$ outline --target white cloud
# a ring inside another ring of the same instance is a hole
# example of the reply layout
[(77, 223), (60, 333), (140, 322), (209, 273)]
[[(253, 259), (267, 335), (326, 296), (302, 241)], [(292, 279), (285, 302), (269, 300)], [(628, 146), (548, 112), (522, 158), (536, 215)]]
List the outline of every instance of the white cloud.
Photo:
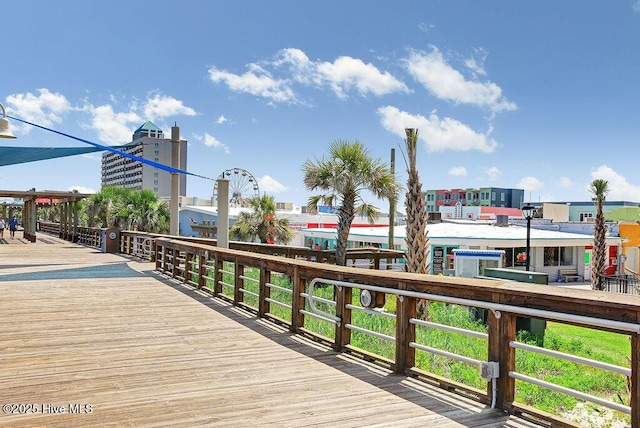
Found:
[(497, 167), (493, 166), (485, 169), (485, 172), (490, 179), (493, 180), (497, 179), (501, 174), (501, 172)]
[(207, 133), (205, 133), (204, 137), (196, 137), (198, 140), (202, 140), (205, 145), (209, 147), (212, 147), (216, 149), (220, 149), (224, 151), (227, 155), (231, 153), (230, 148), (226, 145), (217, 140), (216, 138)]
[(389, 131), (402, 138), (406, 137), (404, 129), (408, 127), (419, 129), (419, 139), (425, 143), (429, 151), (462, 151), (477, 150), (487, 153), (493, 152), (497, 146), (497, 142), (486, 135), (478, 133), (466, 125), (452, 118), (440, 118), (433, 112), (428, 118), (421, 115), (413, 115), (407, 112), (401, 111), (397, 108), (392, 106), (378, 108), (377, 112), (380, 116), (382, 126)]
[(180, 115), (193, 116), (197, 114), (191, 107), (184, 106), (183, 102), (172, 97), (160, 94), (156, 94), (152, 97), (148, 97), (144, 109), (144, 116), (152, 121), (158, 118), (162, 118), (170, 116)]
[(557, 185), (564, 188), (570, 188), (574, 186), (575, 184), (571, 179), (565, 176), (562, 176), (556, 183)]
[(388, 72), (382, 72), (370, 63), (366, 64), (361, 60), (345, 56), (341, 56), (332, 63), (326, 62), (317, 64), (317, 71), (321, 79), (327, 83), (338, 97), (342, 99), (346, 98), (346, 91), (352, 88), (356, 88), (358, 93), (362, 96), (366, 96), (370, 93), (377, 96), (382, 96), (390, 93), (403, 92), (410, 92), (405, 84), (395, 78)]
[(452, 168), (448, 171), (449, 175), (454, 176), (467, 177), (468, 173), (465, 167), (461, 166), (457, 166), (459, 167), (454, 167)]
[(366, 63), (359, 59), (343, 55), (332, 62), (312, 62), (303, 51), (294, 48), (282, 49), (273, 64), (277, 66), (288, 65), (293, 78), (296, 82), (308, 85), (314, 85), (320, 87), (328, 85), (338, 98), (345, 99), (349, 90), (355, 88), (359, 95), (364, 96), (371, 94), (378, 96), (399, 92), (410, 92), (405, 84), (386, 71), (382, 71), (370, 63)]
[[(370, 63), (366, 63), (360, 59), (347, 56), (340, 56), (332, 62), (324, 61), (311, 61), (304, 51), (294, 48), (286, 48), (278, 52), (272, 62), (261, 65), (254, 63), (247, 65), (248, 71), (241, 75), (231, 73), (213, 66), (209, 70), (209, 76), (212, 81), (218, 83), (223, 82), (231, 91), (248, 93), (268, 99), (274, 102), (301, 104), (293, 88), (293, 84), (297, 83), (305, 86), (313, 86), (318, 88), (329, 87), (339, 99), (346, 99), (352, 89), (361, 96), (373, 95), (378, 96), (399, 92), (410, 92), (406, 85), (387, 71), (382, 71)], [(278, 78), (274, 76), (274, 71), (284, 68), (289, 74)], [(274, 67), (273, 71), (266, 70), (268, 66)]]
[(94, 193), (98, 193), (97, 192), (95, 189), (89, 188), (82, 186), (78, 185), (76, 186), (72, 186), (68, 188), (67, 187), (67, 191), (71, 191), (76, 190), (80, 193), (90, 194)]
[(632, 7), (634, 12), (636, 12), (636, 13), (640, 12), (640, 0), (637, 0), (633, 5)]
[(105, 105), (97, 107), (88, 105), (84, 109), (90, 113), (92, 117), (91, 122), (87, 125), (82, 126), (91, 128), (97, 131), (99, 139), (109, 145), (119, 145), (130, 141), (134, 130), (142, 123), (141, 117), (134, 111), (115, 113), (111, 105)]
[(411, 51), (409, 57), (406, 61), (406, 65), (409, 72), (413, 77), (438, 98), (464, 104), (470, 104), (489, 108), (493, 113), (518, 109), (516, 104), (507, 100), (503, 95), (500, 87), (492, 82), (485, 82), (469, 81), (458, 71), (448, 64), (439, 50), (435, 46), (431, 46), (431, 52)]
[(543, 187), (544, 187), (544, 183), (534, 177), (528, 176), (527, 177), (523, 177), (518, 183), (516, 187), (524, 189), (526, 191), (532, 191), (537, 190)]
[(628, 182), (626, 178), (606, 165), (602, 165), (591, 171), (591, 176), (593, 180), (598, 179), (603, 179), (608, 181), (608, 186), (610, 190), (607, 196), (607, 200), (638, 201), (640, 201), (640, 185), (635, 185)]
[(209, 79), (215, 83), (224, 82), (230, 90), (237, 92), (242, 92), (266, 98), (276, 102), (293, 103), (298, 103), (297, 98), (288, 81), (273, 78), (269, 72), (256, 64), (250, 64), (247, 66), (250, 70), (241, 75), (235, 74), (213, 67), (209, 69)]
[[(10, 114), (14, 115), (19, 118), (41, 126), (50, 127), (55, 123), (60, 123), (62, 119), (61, 116), (73, 109), (65, 96), (58, 93), (52, 93), (47, 88), (38, 89), (39, 95), (35, 95), (29, 92), (22, 94), (15, 94), (11, 95), (6, 98), (6, 107)], [(28, 125), (24, 125), (20, 130), (26, 134), (33, 128)]]
[(216, 121), (216, 124), (222, 124), (228, 121), (228, 119), (223, 115), (220, 115)]
[(469, 58), (464, 62), (466, 67), (475, 75), (479, 75), (486, 76), (486, 71), (484, 65), (487, 56), (487, 52), (484, 49), (480, 48), (475, 50), (476, 57)]
[(263, 193), (267, 193), (271, 194), (283, 192), (287, 190), (287, 187), (283, 185), (268, 175), (262, 177), (257, 179), (260, 190)]

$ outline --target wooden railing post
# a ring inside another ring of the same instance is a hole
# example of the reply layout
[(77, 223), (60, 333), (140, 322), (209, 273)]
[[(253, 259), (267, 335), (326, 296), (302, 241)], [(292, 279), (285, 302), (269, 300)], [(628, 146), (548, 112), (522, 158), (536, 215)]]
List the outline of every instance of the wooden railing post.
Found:
[(206, 265), (207, 263), (207, 258), (203, 255), (202, 254), (198, 256), (198, 289), (201, 289), (206, 286), (206, 280), (205, 275), (207, 275)]
[(263, 265), (260, 269), (259, 296), (258, 311), (260, 317), (262, 317), (270, 311), (270, 304), (267, 300), (270, 296), (271, 289), (266, 284), (271, 281), (271, 272), (267, 270)]
[(291, 326), (290, 330), (295, 333), (298, 333), (300, 328), (304, 327), (304, 315), (299, 311), (305, 307), (305, 298), (301, 295), (305, 292), (306, 286), (306, 280), (300, 277), (299, 270), (295, 266), (292, 278), (292, 285), (293, 291), (292, 293)]
[(224, 265), (224, 261), (220, 257), (218, 253), (215, 253), (215, 264), (216, 268), (215, 271), (215, 275), (214, 294), (222, 294), (222, 286), (221, 282), (223, 278), (223, 272), (222, 272)]
[[(493, 312), (489, 311), (488, 318), (488, 353), (489, 361), (497, 361), (499, 364), (499, 377), (497, 381), (496, 402), (496, 407), (508, 410), (515, 399), (515, 379), (509, 377), (508, 373), (515, 370), (515, 349), (509, 346), (510, 342), (516, 339), (516, 316), (512, 314), (503, 312), (500, 313), (500, 318), (497, 318)], [(492, 396), (491, 382), (489, 382), (488, 391), (489, 398)]]
[(346, 307), (346, 305), (351, 304), (352, 300), (353, 291), (352, 287), (342, 286), (337, 289), (335, 294), (336, 298), (336, 316), (341, 320), (340, 325), (336, 325), (335, 332), (335, 338), (334, 347), (336, 351), (341, 352), (350, 343), (351, 331), (345, 327), (347, 323), (351, 323), (351, 310)]
[(244, 275), (244, 265), (241, 265), (236, 259), (234, 262), (234, 303), (243, 302), (244, 300), (244, 295), (240, 289), (243, 288), (244, 280), (240, 277)]
[[(410, 319), (416, 317), (416, 299), (412, 297), (402, 296), (397, 299), (396, 311), (396, 337), (395, 360), (395, 369), (396, 373), (403, 374), (406, 370), (415, 366), (415, 348), (410, 347), (409, 343), (415, 341), (415, 324), (408, 323)], [(400, 282), (397, 287), (401, 290), (406, 290), (406, 285)]]
[(640, 428), (640, 408), (639, 404), (640, 394), (640, 335), (636, 333), (631, 335), (631, 368), (630, 391), (631, 421), (632, 428)]

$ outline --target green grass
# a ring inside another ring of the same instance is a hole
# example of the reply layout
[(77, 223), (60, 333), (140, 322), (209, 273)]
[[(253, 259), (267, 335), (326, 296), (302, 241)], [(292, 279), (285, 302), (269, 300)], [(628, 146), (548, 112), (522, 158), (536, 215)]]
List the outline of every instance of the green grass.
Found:
[(548, 322), (545, 337), (545, 343), (547, 347), (561, 351), (574, 353), (581, 356), (588, 357), (592, 355), (598, 355), (603, 361), (622, 366), (629, 366), (628, 358), (631, 354), (631, 344), (628, 336), (553, 322)]

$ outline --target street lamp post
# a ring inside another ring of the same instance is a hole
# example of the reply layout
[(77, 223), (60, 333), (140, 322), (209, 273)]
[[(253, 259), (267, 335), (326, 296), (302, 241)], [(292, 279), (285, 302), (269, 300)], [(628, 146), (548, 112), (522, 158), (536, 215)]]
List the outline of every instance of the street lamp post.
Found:
[(526, 271), (530, 271), (530, 233), (531, 219), (533, 218), (533, 214), (535, 209), (536, 208), (528, 203), (522, 207), (522, 212), (523, 216), (527, 221), (526, 249)]
[(16, 138), (11, 132), (9, 128), (9, 122), (7, 118), (6, 119), (6, 114), (5, 107), (0, 102), (0, 109), (2, 112), (2, 118), (0, 118), (0, 138), (9, 138), (14, 139)]

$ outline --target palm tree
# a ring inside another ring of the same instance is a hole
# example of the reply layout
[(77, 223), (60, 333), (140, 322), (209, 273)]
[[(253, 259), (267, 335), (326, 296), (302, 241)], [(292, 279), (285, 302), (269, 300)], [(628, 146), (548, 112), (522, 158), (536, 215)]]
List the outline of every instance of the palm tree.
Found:
[(132, 230), (138, 230), (144, 232), (169, 233), (170, 210), (166, 202), (160, 200), (157, 194), (149, 189), (140, 189), (126, 192), (114, 203), (113, 214), (114, 221), (122, 228)]
[[(410, 272), (424, 274), (428, 273), (429, 265), (428, 242), (426, 226), (427, 220), (424, 198), (422, 191), (422, 186), (416, 166), (416, 154), (418, 138), (418, 129), (406, 128), (406, 145), (408, 161), (407, 171), (408, 175), (407, 184), (408, 189), (406, 194), (405, 205), (407, 218), (406, 225), (406, 235), (405, 240), (408, 250), (405, 255), (406, 261), (406, 270)], [(428, 308), (428, 301), (423, 299), (417, 300), (417, 312), (418, 318), (426, 319)]]
[(356, 215), (366, 216), (370, 222), (374, 222), (378, 215), (378, 211), (376, 207), (365, 202), (362, 198), (361, 193), (367, 190), (380, 199), (397, 198), (400, 188), (389, 168), (379, 160), (372, 159), (367, 149), (357, 140), (353, 143), (343, 140), (336, 140), (330, 145), (328, 156), (314, 161), (308, 160), (303, 165), (302, 170), (304, 174), (304, 185), (311, 191), (320, 190), (326, 193), (309, 197), (307, 206), (316, 212), (320, 203), (337, 208), (338, 221), (336, 249), (336, 265), (346, 265), (346, 251), (348, 238), (351, 225)]
[(591, 199), (596, 203), (596, 215), (594, 227), (594, 240), (592, 264), (592, 276), (591, 287), (595, 290), (603, 290), (604, 286), (602, 279), (602, 274), (604, 273), (606, 256), (606, 232), (605, 221), (603, 212), (603, 208), (609, 188), (607, 180), (599, 179), (595, 179), (590, 185), (589, 191), (595, 196)]
[(295, 233), (289, 226), (289, 220), (285, 218), (276, 218), (276, 204), (274, 196), (264, 194), (262, 197), (257, 196), (250, 198), (247, 201), (251, 211), (242, 211), (239, 215), (238, 219), (231, 228), (229, 232), (231, 239), (235, 240), (252, 242), (258, 239), (264, 244), (272, 244), (277, 243), (288, 244), (293, 238)]
[(83, 212), (86, 216), (87, 220), (87, 226), (92, 227), (96, 226), (101, 227), (108, 227), (113, 226), (113, 211), (115, 202), (121, 198), (129, 190), (116, 186), (105, 186), (98, 192), (89, 197), (82, 206)]
[(408, 175), (407, 185), (408, 189), (406, 194), (405, 205), (407, 218), (406, 233), (405, 239), (408, 250), (406, 254), (406, 268), (408, 272), (420, 273), (424, 274), (428, 273), (429, 262), (428, 253), (428, 241), (426, 227), (427, 221), (427, 217), (422, 190), (422, 186), (416, 166), (416, 152), (418, 137), (418, 130), (411, 128), (405, 128), (408, 163), (407, 171)]
[(160, 233), (167, 233), (169, 229), (169, 223), (170, 213), (167, 204), (159, 199), (158, 195), (149, 189), (134, 190), (115, 186), (105, 186), (99, 192), (89, 197), (83, 205), (82, 210), (89, 227), (97, 226), (102, 227), (119, 227), (125, 229), (132, 229), (136, 228), (141, 231)]

